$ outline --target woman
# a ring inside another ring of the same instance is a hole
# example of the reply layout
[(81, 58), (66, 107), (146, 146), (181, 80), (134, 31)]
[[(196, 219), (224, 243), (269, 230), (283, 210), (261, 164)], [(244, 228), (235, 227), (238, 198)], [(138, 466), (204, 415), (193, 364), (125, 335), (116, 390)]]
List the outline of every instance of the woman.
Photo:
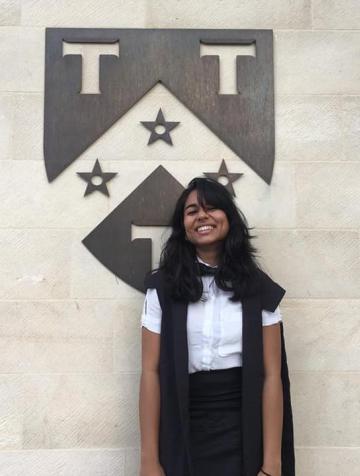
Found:
[(230, 193), (219, 182), (206, 178), (194, 178), (178, 199), (172, 219), (172, 232), (162, 252), (159, 269), (146, 277), (145, 284), (147, 290), (142, 317), (142, 370), (140, 386), (141, 476), (295, 476), (292, 415), (288, 374), (280, 309), (278, 305), (285, 291), (262, 271), (256, 259), (245, 217), (237, 208)]

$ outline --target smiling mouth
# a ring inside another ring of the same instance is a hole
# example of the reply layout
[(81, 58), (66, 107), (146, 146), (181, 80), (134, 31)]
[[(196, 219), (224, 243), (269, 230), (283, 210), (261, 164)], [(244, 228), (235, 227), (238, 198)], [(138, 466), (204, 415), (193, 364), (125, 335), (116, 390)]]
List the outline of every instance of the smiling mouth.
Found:
[(197, 227), (196, 230), (198, 233), (203, 234), (207, 233), (211, 231), (215, 228), (215, 226), (209, 225), (204, 225)]

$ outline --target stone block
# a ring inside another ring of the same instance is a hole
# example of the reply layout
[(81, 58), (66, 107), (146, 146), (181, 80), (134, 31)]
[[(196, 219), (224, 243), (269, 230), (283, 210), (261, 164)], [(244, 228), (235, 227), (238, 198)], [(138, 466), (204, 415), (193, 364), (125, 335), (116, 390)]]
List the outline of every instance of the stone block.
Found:
[(287, 28), (291, 29), (302, 28), (309, 28), (311, 24), (310, 0), (296, 0), (292, 2), (281, 0), (274, 2), (244, 0), (240, 2), (236, 0), (229, 0), (225, 2), (218, 0), (207, 1), (201, 0), (194, 2), (190, 0), (174, 0), (170, 1), (160, 0), (147, 3), (147, 27), (158, 28), (200, 28), (233, 28), (237, 29), (268, 28)]
[(324, 163), (296, 163), (297, 216), (297, 222), (299, 227), (316, 228), (358, 228), (360, 221), (360, 163), (352, 162), (343, 163), (339, 162), (335, 163)]
[(43, 29), (37, 28), (2, 27), (0, 31), (0, 55), (2, 59), (2, 72), (0, 78), (0, 91), (35, 92), (43, 91), (44, 87), (44, 67), (45, 33)]
[(0, 241), (2, 252), (0, 256), (0, 264), (2, 271), (0, 294), (0, 299), (60, 299), (69, 297), (70, 285), (70, 255), (72, 235), (71, 230), (49, 229), (29, 229), (0, 229)]
[(275, 106), (276, 114), (276, 154), (277, 160), (314, 161), (323, 161), (340, 160), (344, 157), (343, 144), (343, 130), (341, 118), (341, 103), (342, 99), (338, 96), (316, 95), (278, 95)]
[(23, 418), (24, 424), (23, 447), (27, 449), (40, 448), (44, 449), (81, 448), (99, 448), (139, 446), (139, 419), (138, 410), (139, 378), (137, 374), (124, 373), (115, 375), (108, 373), (89, 374), (77, 373), (79, 374), (37, 375), (23, 375), (23, 382), (22, 403), (24, 410)]
[(343, 29), (341, 30), (359, 29), (360, 21), (360, 12), (358, 0), (312, 0), (312, 23), (314, 29)]
[(41, 94), (33, 93), (18, 94), (16, 93), (0, 93), (0, 160), (8, 160), (12, 159), (27, 160), (43, 160), (43, 99)]
[(0, 95), (0, 160), (10, 159), (12, 155), (12, 147), (14, 131), (14, 117), (13, 98), (12, 94), (4, 93)]
[(281, 285), (287, 290), (286, 298), (360, 298), (360, 292), (359, 232), (354, 231), (327, 230), (259, 230), (259, 239), (253, 243), (258, 247), (264, 269)]
[(144, 298), (142, 295), (138, 298), (134, 298), (125, 300), (117, 301), (114, 306), (115, 312), (113, 313), (114, 319), (114, 342), (113, 346), (114, 358), (114, 372), (141, 372), (141, 331), (140, 320)]
[(13, 96), (14, 114), (14, 127), (12, 153), (11, 158), (21, 160), (38, 160), (43, 161), (43, 98), (42, 94), (34, 93), (36, 94), (29, 93), (25, 94), (17, 94)]
[(289, 299), (284, 299), (280, 306), (282, 310), (289, 368), (293, 372), (301, 371), (346, 372), (359, 372), (360, 368), (360, 325), (358, 316), (360, 311), (360, 300), (346, 299), (348, 300), (336, 299), (327, 300), (321, 299), (305, 299), (301, 300)]
[(360, 159), (360, 96), (346, 96), (341, 98), (341, 119), (344, 147), (345, 160), (355, 161)]
[(301, 476), (314, 476), (315, 474), (318, 476), (342, 476), (356, 474), (360, 464), (360, 448), (344, 447), (301, 447), (296, 449), (296, 462), (297, 470)]
[(354, 59), (360, 56), (360, 32), (356, 31), (285, 31), (277, 30), (275, 34), (274, 59), (275, 69), (275, 86), (276, 94), (359, 94), (360, 88), (360, 70), (357, 63)]
[(69, 449), (43, 450), (45, 449), (33, 450), (28, 449), (21, 451), (2, 451), (0, 461), (0, 471), (2, 476), (76, 476), (125, 476), (128, 474), (124, 471), (125, 463), (125, 451), (122, 449), (76, 449), (73, 448)]
[(107, 0), (100, 3), (95, 0), (79, 0), (75, 3), (70, 0), (28, 0), (22, 3), (22, 25), (54, 27), (91, 28), (118, 28), (125, 27), (129, 28), (144, 27), (146, 15), (146, 0)]
[(21, 376), (12, 374), (2, 375), (0, 373), (0, 449), (1, 453), (0, 462), (0, 474), (5, 474), (2, 470), (2, 466), (3, 462), (2, 453), (5, 449), (13, 450), (22, 448), (23, 430), (23, 419), (21, 403), (22, 393), (22, 380)]
[(5, 301), (0, 303), (0, 313), (2, 317), (0, 323), (0, 339), (3, 350), (3, 357), (0, 363), (0, 373), (53, 373), (60, 372), (64, 373), (85, 372), (89, 373), (108, 372), (113, 371), (112, 329), (113, 303), (108, 301), (55, 301), (13, 302)]
[(287, 163), (275, 162), (272, 180), (270, 186), (265, 182), (248, 167), (239, 165), (234, 161), (227, 161), (230, 172), (231, 170), (231, 165), (234, 170), (244, 170), (244, 175), (233, 185), (236, 192), (236, 203), (245, 215), (250, 227), (278, 228), (295, 226), (296, 218), (295, 207), (296, 209), (296, 200), (294, 184), (295, 177), (293, 164)]
[(20, 24), (21, 14), (21, 0), (0, 0), (0, 26), (11, 26)]
[(320, 372), (296, 372), (290, 376), (293, 408), (295, 444), (299, 447), (315, 446), (358, 447), (360, 440), (360, 426), (354, 423), (360, 410), (359, 388), (360, 376), (359, 372)]

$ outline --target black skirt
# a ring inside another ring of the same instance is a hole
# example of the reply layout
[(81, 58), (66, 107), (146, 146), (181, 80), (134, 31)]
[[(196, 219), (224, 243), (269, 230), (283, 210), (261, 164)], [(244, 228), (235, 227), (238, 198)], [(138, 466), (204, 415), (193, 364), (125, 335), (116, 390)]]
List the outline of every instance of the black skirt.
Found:
[(242, 367), (232, 367), (234, 368), (200, 371), (189, 374), (189, 402), (190, 424), (190, 452), (195, 476), (242, 476), (242, 429), (241, 408), (242, 398), (241, 385), (242, 381), (241, 377)]

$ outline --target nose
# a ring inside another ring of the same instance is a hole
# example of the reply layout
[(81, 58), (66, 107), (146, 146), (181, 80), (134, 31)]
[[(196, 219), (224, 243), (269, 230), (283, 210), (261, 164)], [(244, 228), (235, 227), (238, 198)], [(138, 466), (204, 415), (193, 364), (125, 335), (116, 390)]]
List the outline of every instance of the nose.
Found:
[(201, 207), (200, 207), (198, 211), (198, 217), (201, 218), (207, 217), (208, 215), (207, 211)]

